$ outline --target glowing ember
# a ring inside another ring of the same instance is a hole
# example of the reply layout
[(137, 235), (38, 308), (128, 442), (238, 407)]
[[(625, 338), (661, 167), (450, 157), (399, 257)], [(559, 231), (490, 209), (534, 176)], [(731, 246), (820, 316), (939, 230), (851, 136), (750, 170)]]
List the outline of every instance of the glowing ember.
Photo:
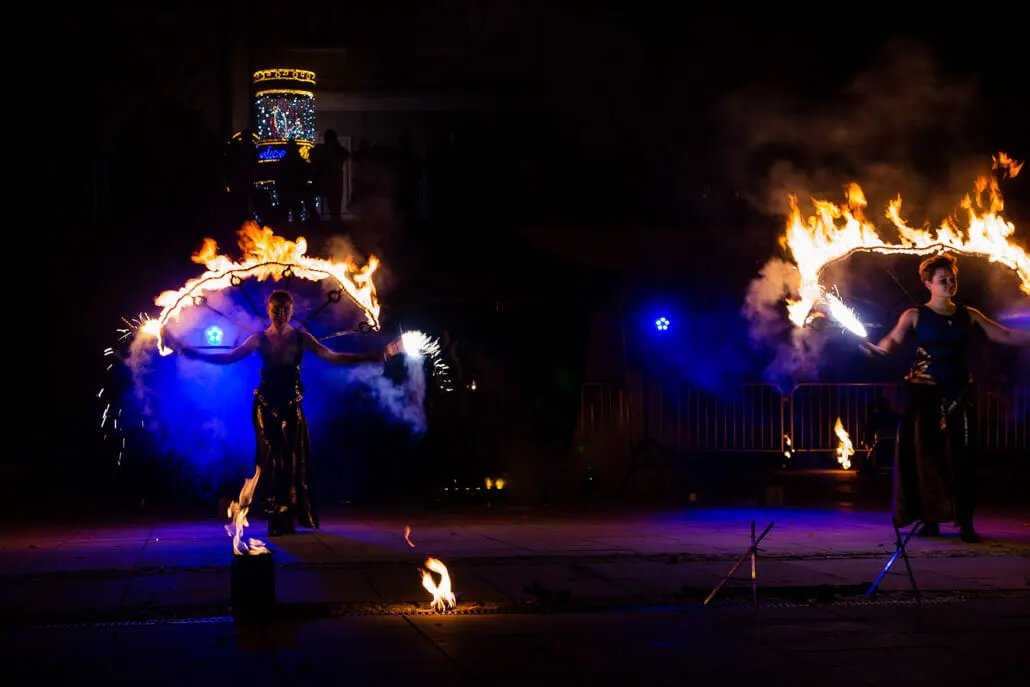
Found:
[(844, 428), (840, 417), (838, 417), (834, 430), (839, 440), (839, 444), (837, 450), (837, 458), (838, 462), (845, 471), (851, 468), (851, 462), (850, 457), (855, 454), (852, 442), (848, 433)]
[(237, 501), (233, 501), (228, 508), (228, 516), (231, 522), (225, 526), (226, 531), (233, 541), (233, 551), (235, 555), (249, 554), (254, 555), (268, 553), (266, 546), (261, 540), (251, 538), (245, 543), (241, 541), (244, 528), (249, 525), (247, 515), (260, 474), (260, 467), (255, 467), (255, 472), (253, 476), (245, 480)]
[[(447, 568), (440, 560), (430, 557), (425, 562), (426, 569), (421, 571), (423, 587), (433, 595), (432, 606), (437, 612), (443, 612), (456, 607), (456, 598), (451, 589), (451, 581)], [(435, 583), (432, 575), (433, 571), (440, 576), (440, 584)]]
[(947, 251), (981, 257), (1004, 265), (1017, 273), (1023, 291), (1030, 294), (1030, 255), (1010, 240), (1016, 227), (1002, 216), (1003, 202), (997, 178), (1015, 177), (1023, 166), (1000, 152), (992, 161), (997, 175), (983, 176), (976, 180), (974, 193), (965, 196), (959, 206), (965, 211), (967, 227), (960, 229), (954, 219), (945, 219), (936, 230), (911, 228), (901, 216), (901, 196), (889, 204), (886, 215), (898, 233), (898, 244), (884, 241), (863, 214), (867, 203), (862, 188), (853, 183), (847, 186), (845, 203), (839, 205), (828, 201), (813, 199), (815, 214), (804, 219), (795, 196), (790, 197), (791, 211), (787, 230), (780, 243), (792, 254), (801, 278), (797, 299), (787, 299), (789, 317), (795, 326), (802, 327), (809, 321), (813, 308), (820, 303), (827, 303), (833, 316), (844, 326), (856, 332), (849, 324), (846, 308), (824, 289), (819, 282), (821, 272), (827, 265), (847, 257), (856, 252), (921, 255)]
[(410, 536), (411, 530), (410, 526), (405, 526), (404, 535), (405, 540), (408, 545), (413, 548), (415, 547), (414, 543), (411, 541)]
[(224, 290), (244, 278), (269, 279), (281, 279), (287, 270), (295, 277), (316, 281), (333, 278), (347, 296), (364, 311), (368, 324), (378, 330), (380, 307), (372, 278), (380, 262), (373, 255), (365, 266), (358, 266), (352, 257), (339, 261), (306, 256), (307, 242), (302, 236), (294, 242), (274, 234), (272, 230), (250, 221), (240, 229), (238, 242), (243, 256), (237, 261), (219, 253), (215, 240), (205, 239), (200, 250), (192, 256), (192, 260), (207, 267), (206, 272), (188, 281), (179, 289), (162, 293), (154, 302), (163, 308), (159, 316), (144, 323), (140, 331), (158, 337), (159, 351), (164, 356), (172, 352), (162, 341), (162, 329), (169, 320), (176, 318), (182, 309), (193, 305), (195, 301), (206, 293)]

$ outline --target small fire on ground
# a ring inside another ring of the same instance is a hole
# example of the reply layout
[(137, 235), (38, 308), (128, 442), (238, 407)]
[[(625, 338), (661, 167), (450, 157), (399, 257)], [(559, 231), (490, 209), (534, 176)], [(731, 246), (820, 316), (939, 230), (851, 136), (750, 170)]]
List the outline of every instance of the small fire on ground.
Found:
[[(434, 596), (431, 605), (438, 613), (455, 608), (457, 602), (451, 587), (451, 581), (448, 570), (444, 563), (435, 558), (430, 557), (425, 560), (425, 569), (421, 571), (423, 587)], [(434, 580), (433, 573), (437, 574), (440, 578), (439, 584)]]
[(845, 471), (851, 469), (851, 456), (855, 454), (852, 442), (848, 433), (843, 426), (841, 418), (838, 416), (834, 430), (839, 440), (839, 444), (837, 450), (837, 458), (838, 462)]
[(247, 516), (254, 492), (261, 473), (260, 467), (255, 467), (255, 472), (253, 476), (245, 480), (237, 501), (233, 501), (228, 508), (227, 514), (231, 522), (225, 526), (226, 532), (232, 539), (234, 555), (253, 555), (269, 553), (264, 542), (255, 538), (249, 538), (246, 542), (242, 541), (243, 529), (249, 525)]

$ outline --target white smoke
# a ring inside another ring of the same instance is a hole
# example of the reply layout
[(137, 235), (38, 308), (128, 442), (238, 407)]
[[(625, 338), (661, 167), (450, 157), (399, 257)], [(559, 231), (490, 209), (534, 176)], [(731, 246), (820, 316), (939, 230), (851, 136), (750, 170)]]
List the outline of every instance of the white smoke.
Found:
[(372, 392), (379, 406), (395, 420), (407, 425), (418, 434), (423, 433), (427, 428), (425, 406), (426, 378), (422, 359), (411, 356), (405, 356), (404, 361), (407, 373), (402, 384), (396, 384), (384, 375), (384, 371), (382, 365), (362, 365), (354, 367), (350, 372), (351, 379), (364, 385)]
[(814, 328), (795, 328), (786, 315), (785, 300), (788, 296), (796, 298), (800, 284), (800, 276), (794, 265), (778, 258), (771, 258), (761, 269), (758, 276), (749, 284), (741, 312), (748, 324), (750, 343), (754, 348), (773, 351), (773, 359), (763, 372), (766, 381), (784, 390), (789, 390), (799, 381), (817, 378), (822, 348), (826, 340), (824, 333)]

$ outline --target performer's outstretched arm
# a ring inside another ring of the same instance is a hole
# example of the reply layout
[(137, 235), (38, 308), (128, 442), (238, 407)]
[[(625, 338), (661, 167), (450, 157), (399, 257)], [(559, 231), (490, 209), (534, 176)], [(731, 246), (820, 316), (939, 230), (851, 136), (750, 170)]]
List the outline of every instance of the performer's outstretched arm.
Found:
[(1016, 346), (1030, 346), (1030, 330), (1016, 330), (1005, 327), (994, 321), (975, 308), (969, 308), (974, 323), (979, 324), (990, 341), (1001, 344)]
[(894, 348), (902, 345), (910, 332), (915, 328), (918, 317), (918, 308), (909, 308), (902, 313), (894, 328), (877, 344), (866, 341), (861, 342), (862, 349), (868, 354), (884, 356), (890, 353)]
[(311, 334), (305, 331), (300, 335), (304, 348), (326, 361), (333, 364), (354, 364), (374, 362), (382, 362), (402, 350), (400, 344), (396, 342), (389, 344), (382, 353), (370, 354), (359, 354), (333, 351), (319, 341)]
[(195, 349), (187, 347), (177, 340), (170, 342), (173, 350), (185, 357), (211, 363), (224, 365), (238, 362), (259, 348), (260, 339), (258, 334), (252, 334), (240, 345), (226, 352), (214, 352)]

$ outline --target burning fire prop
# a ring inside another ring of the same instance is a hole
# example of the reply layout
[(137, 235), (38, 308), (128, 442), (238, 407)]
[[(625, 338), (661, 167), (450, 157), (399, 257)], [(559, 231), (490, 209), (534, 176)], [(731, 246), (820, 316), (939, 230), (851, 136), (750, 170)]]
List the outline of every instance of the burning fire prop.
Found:
[[(451, 588), (451, 581), (447, 567), (438, 559), (430, 557), (425, 560), (425, 569), (421, 571), (422, 577), (422, 586), (433, 596), (432, 607), (438, 612), (443, 612), (454, 608), (457, 603), (455, 595)], [(436, 573), (440, 578), (439, 585), (435, 582), (432, 573)]]
[(238, 286), (244, 278), (267, 279), (301, 278), (313, 281), (332, 279), (338, 288), (329, 293), (329, 300), (336, 303), (344, 294), (363, 310), (367, 324), (372, 329), (378, 329), (380, 309), (373, 277), (380, 261), (373, 255), (364, 266), (359, 266), (351, 256), (339, 261), (307, 256), (307, 241), (302, 236), (293, 242), (277, 235), (268, 227), (262, 227), (252, 221), (244, 224), (237, 234), (241, 254), (240, 260), (234, 260), (218, 252), (218, 246), (213, 239), (205, 239), (200, 249), (192, 256), (192, 260), (206, 267), (206, 272), (187, 281), (181, 288), (161, 293), (155, 301), (162, 309), (159, 316), (143, 323), (140, 331), (157, 337), (159, 353), (166, 356), (172, 352), (163, 342), (163, 328), (170, 320), (174, 320), (184, 308), (206, 303), (204, 294)]
[(861, 337), (866, 337), (865, 329), (853, 311), (820, 284), (820, 276), (824, 268), (857, 252), (919, 255), (952, 252), (981, 257), (1012, 269), (1021, 281), (1021, 290), (1030, 295), (1030, 255), (1010, 240), (1016, 227), (1002, 216), (1003, 201), (998, 178), (1014, 178), (1023, 166), (1002, 152), (993, 157), (993, 174), (978, 177), (973, 193), (965, 196), (960, 205), (966, 216), (966, 227), (961, 229), (957, 218), (946, 218), (936, 230), (912, 228), (902, 217), (900, 196), (890, 203), (885, 215), (897, 231), (899, 243), (887, 243), (877, 232), (874, 226), (865, 216), (866, 198), (858, 184), (852, 183), (846, 188), (846, 203), (840, 204), (814, 198), (815, 215), (803, 217), (796, 196), (790, 196), (791, 211), (786, 232), (780, 243), (792, 256), (800, 275), (798, 298), (787, 298), (788, 315), (794, 326), (803, 327), (811, 320), (815, 306), (823, 304), (841, 325)]
[(233, 501), (228, 508), (227, 514), (231, 522), (225, 526), (226, 532), (232, 539), (234, 555), (254, 555), (270, 553), (263, 541), (253, 538), (248, 539), (244, 544), (242, 536), (245, 527), (249, 525), (247, 516), (254, 492), (261, 473), (260, 467), (255, 467), (255, 472), (253, 476), (245, 480), (237, 501)]
[[(241, 257), (235, 260), (219, 253), (215, 240), (206, 239), (191, 259), (207, 268), (204, 273), (186, 282), (181, 288), (163, 292), (154, 301), (162, 309), (156, 317), (144, 312), (133, 318), (122, 317), (124, 327), (117, 329), (119, 346), (108, 347), (104, 351), (107, 373), (115, 372), (116, 363), (125, 363), (130, 356), (117, 349), (140, 342), (156, 342), (158, 354), (165, 356), (172, 352), (163, 341), (164, 328), (188, 307), (204, 306), (224, 316), (208, 304), (206, 295), (233, 287), (241, 288), (245, 279), (276, 280), (299, 278), (317, 282), (329, 279), (336, 287), (327, 293), (327, 300), (316, 312), (343, 299), (344, 294), (363, 311), (364, 319), (358, 329), (363, 332), (378, 329), (380, 308), (373, 278), (380, 263), (373, 255), (364, 266), (359, 266), (355, 258), (348, 256), (341, 260), (315, 258), (307, 255), (307, 243), (303, 236), (292, 242), (253, 222), (246, 222), (237, 233)], [(127, 446), (132, 419), (123, 420), (118, 376), (109, 387), (101, 388), (97, 395), (102, 407), (100, 427), (105, 442), (117, 442), (117, 464), (121, 465)], [(416, 342), (431, 356), (439, 354), (428, 336), (420, 335)], [(144, 428), (145, 418), (139, 417), (139, 428)], [(434, 371), (446, 365), (434, 362)]]
[[(456, 597), (453, 592), (449, 572), (445, 564), (436, 558), (428, 557), (424, 563), (425, 568), (420, 570), (422, 585), (432, 596), (431, 607), (441, 613), (454, 608), (457, 604)], [(409, 547), (414, 548), (415, 544), (410, 539), (411, 529), (409, 525), (404, 527), (404, 538)], [(439, 584), (434, 580), (433, 573), (437, 574), (440, 578)]]
[(401, 340), (405, 353), (408, 357), (417, 360), (429, 360), (430, 374), (436, 379), (444, 391), (454, 391), (449, 375), (449, 368), (443, 358), (439, 340), (431, 337), (420, 331), (415, 330), (402, 333)]
[(837, 450), (837, 460), (841, 467), (845, 470), (851, 469), (851, 458), (855, 453), (852, 442), (848, 433), (843, 426), (841, 418), (838, 416), (834, 429), (835, 433), (839, 440), (839, 444)]

